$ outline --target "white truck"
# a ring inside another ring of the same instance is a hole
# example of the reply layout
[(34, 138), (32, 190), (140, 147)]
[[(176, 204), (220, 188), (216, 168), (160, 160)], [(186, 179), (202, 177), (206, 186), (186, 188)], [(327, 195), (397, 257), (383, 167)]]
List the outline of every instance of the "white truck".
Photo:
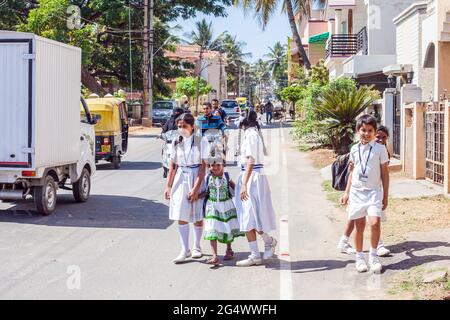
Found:
[(0, 201), (14, 201), (33, 196), (38, 213), (49, 215), (55, 210), (58, 188), (72, 189), (76, 202), (86, 202), (89, 196), (91, 187), (91, 176), (95, 171), (95, 137), (94, 128), (95, 120), (92, 119), (85, 103), (81, 104), (87, 110), (85, 119), (80, 118), (81, 71), (81, 49), (27, 33), (0, 31), (0, 96), (2, 100), (0, 104)]

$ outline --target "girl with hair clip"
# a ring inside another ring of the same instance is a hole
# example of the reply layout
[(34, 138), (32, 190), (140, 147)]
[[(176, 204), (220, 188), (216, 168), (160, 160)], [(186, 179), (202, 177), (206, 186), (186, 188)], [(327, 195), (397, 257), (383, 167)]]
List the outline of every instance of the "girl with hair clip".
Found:
[[(206, 162), (209, 156), (209, 144), (200, 137), (194, 134), (194, 124), (195, 120), (191, 113), (183, 113), (177, 120), (178, 131), (181, 137), (173, 142), (173, 148), (174, 152), (171, 155), (171, 161), (165, 193), (165, 198), (170, 201), (169, 216), (170, 220), (178, 221), (178, 225), (180, 240), (182, 248), (180, 254), (172, 261), (175, 263), (180, 263), (185, 261), (188, 257), (197, 258), (201, 258), (202, 254), (200, 243), (203, 232), (203, 201), (198, 197), (205, 177), (206, 167)], [(189, 234), (190, 228), (189, 223), (194, 223), (194, 246), (191, 253), (189, 243)]]
[(258, 121), (256, 111), (247, 109), (241, 119), (239, 127), (244, 130), (239, 155), (240, 153), (239, 163), (241, 167), (241, 173), (237, 183), (236, 190), (235, 204), (241, 231), (246, 233), (250, 249), (250, 255), (247, 259), (237, 262), (236, 266), (245, 267), (256, 265), (260, 265), (262, 261), (257, 242), (257, 233), (261, 236), (265, 244), (265, 248), (263, 258), (268, 259), (274, 255), (277, 240), (267, 233), (276, 230), (275, 212), (272, 205), (271, 194), (268, 181), (263, 169), (264, 165), (265, 146)]

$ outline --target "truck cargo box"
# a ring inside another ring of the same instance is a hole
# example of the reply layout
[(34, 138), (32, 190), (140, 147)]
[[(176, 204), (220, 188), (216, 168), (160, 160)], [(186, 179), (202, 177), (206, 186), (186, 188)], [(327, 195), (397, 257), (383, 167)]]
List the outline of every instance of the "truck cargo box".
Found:
[(21, 170), (25, 168), (35, 169), (72, 163), (77, 162), (80, 156), (80, 111), (81, 73), (81, 49), (63, 44), (31, 34), (5, 31), (0, 31), (0, 96), (2, 100), (0, 104), (0, 169)]

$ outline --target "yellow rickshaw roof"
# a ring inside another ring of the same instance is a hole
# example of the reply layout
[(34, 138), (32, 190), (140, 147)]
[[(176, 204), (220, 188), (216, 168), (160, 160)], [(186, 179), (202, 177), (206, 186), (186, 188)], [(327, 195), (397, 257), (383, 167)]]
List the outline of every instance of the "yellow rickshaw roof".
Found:
[(85, 99), (90, 111), (111, 111), (120, 104), (125, 101), (124, 99), (120, 98), (110, 97), (112, 98), (95, 98)]

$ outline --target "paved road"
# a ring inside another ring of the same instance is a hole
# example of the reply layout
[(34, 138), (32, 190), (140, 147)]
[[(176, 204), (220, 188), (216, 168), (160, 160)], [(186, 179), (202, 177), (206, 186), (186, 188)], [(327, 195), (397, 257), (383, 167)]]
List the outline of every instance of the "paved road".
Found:
[[(56, 215), (44, 218), (34, 213), (32, 201), (17, 203), (0, 203), (0, 298), (79, 299), (309, 299), (332, 299), (367, 298), (378, 294), (380, 279), (365, 275), (356, 275), (351, 258), (338, 254), (335, 249), (341, 225), (335, 222), (337, 211), (323, 198), (320, 176), (311, 166), (305, 156), (296, 151), (289, 135), (289, 129), (277, 125), (263, 130), (270, 154), (266, 170), (271, 184), (273, 201), (278, 215), (279, 260), (275, 259), (261, 266), (246, 269), (236, 268), (233, 261), (213, 270), (201, 261), (190, 261), (182, 265), (172, 265), (171, 260), (180, 252), (176, 225), (168, 220), (168, 206), (163, 197), (164, 183), (160, 161), (161, 141), (146, 135), (131, 138), (129, 151), (120, 170), (112, 170), (108, 164), (101, 164), (93, 180), (92, 196), (87, 204), (75, 204), (70, 193), (61, 192)], [(234, 245), (238, 260), (248, 255), (247, 242), (240, 238)], [(230, 166), (229, 170), (236, 179), (238, 174), (237, 167)], [(203, 247), (206, 254), (210, 254), (209, 245), (204, 241)]]

